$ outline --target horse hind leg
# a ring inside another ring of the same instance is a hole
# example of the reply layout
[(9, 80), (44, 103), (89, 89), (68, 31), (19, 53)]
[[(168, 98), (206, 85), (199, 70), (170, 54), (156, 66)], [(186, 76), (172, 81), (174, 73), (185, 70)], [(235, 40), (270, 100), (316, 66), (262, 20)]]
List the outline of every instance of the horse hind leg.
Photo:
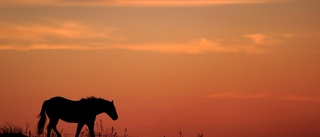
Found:
[(53, 127), (49, 124), (47, 127), (47, 137), (50, 137), (51, 132), (52, 128)]
[(48, 132), (47, 133), (47, 137), (50, 137), (51, 129), (53, 129), (57, 135), (59, 137), (61, 137), (61, 135), (57, 129), (56, 126), (59, 120), (60, 119), (50, 119), (50, 121), (47, 128)]
[(56, 133), (58, 137), (61, 137), (61, 135), (57, 129), (55, 125), (53, 128), (53, 129)]
[(91, 137), (95, 137), (94, 130), (94, 122), (90, 122), (86, 124), (88, 126), (89, 132)]
[(83, 128), (84, 124), (80, 122), (79, 122), (77, 126), (77, 128), (75, 137), (78, 137), (80, 133), (82, 128)]

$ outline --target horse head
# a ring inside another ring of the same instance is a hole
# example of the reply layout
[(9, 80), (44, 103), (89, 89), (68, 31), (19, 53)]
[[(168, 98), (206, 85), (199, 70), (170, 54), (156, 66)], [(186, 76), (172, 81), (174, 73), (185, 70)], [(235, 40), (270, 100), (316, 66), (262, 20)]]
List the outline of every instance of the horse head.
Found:
[(108, 104), (106, 108), (105, 109), (105, 113), (110, 116), (112, 120), (117, 120), (118, 119), (118, 115), (116, 109), (114, 105), (114, 101), (113, 100), (110, 102), (108, 102)]

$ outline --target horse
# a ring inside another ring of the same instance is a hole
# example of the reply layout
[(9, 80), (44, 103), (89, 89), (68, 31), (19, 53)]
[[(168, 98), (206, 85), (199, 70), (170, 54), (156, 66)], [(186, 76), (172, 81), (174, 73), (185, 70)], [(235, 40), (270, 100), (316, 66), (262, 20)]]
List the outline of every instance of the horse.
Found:
[(39, 135), (43, 133), (44, 126), (46, 122), (46, 114), (50, 120), (47, 129), (47, 137), (50, 137), (50, 133), (53, 128), (58, 137), (62, 137), (61, 136), (56, 127), (58, 123), (59, 119), (60, 119), (66, 122), (73, 123), (77, 123), (77, 128), (76, 132), (75, 137), (78, 137), (83, 126), (87, 125), (91, 137), (94, 137), (94, 122), (97, 115), (101, 113), (105, 113), (110, 116), (111, 120), (117, 120), (118, 116), (113, 99), (111, 102), (101, 98), (92, 97), (84, 98), (80, 99), (82, 100), (74, 101), (58, 96), (44, 101), (41, 110), (40, 114), (37, 116), (40, 118), (37, 127)]

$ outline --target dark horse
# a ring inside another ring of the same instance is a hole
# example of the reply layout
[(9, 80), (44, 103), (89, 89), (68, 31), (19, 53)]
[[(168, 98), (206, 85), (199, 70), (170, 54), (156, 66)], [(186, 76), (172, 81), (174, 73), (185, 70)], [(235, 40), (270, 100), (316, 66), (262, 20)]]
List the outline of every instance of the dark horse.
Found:
[(83, 98), (78, 101), (74, 101), (66, 99), (62, 97), (54, 97), (50, 99), (45, 101), (44, 100), (40, 114), (38, 115), (40, 119), (38, 123), (38, 134), (42, 134), (46, 120), (46, 115), (49, 117), (50, 121), (47, 127), (47, 137), (50, 137), (51, 128), (55, 131), (58, 137), (61, 137), (61, 135), (56, 128), (57, 124), (60, 118), (64, 121), (74, 123), (78, 123), (77, 128), (76, 135), (74, 136), (78, 137), (83, 126), (87, 125), (91, 136), (94, 137), (94, 122), (97, 115), (104, 112), (110, 116), (112, 120), (117, 120), (118, 116), (113, 101), (108, 101), (104, 99), (95, 97)]

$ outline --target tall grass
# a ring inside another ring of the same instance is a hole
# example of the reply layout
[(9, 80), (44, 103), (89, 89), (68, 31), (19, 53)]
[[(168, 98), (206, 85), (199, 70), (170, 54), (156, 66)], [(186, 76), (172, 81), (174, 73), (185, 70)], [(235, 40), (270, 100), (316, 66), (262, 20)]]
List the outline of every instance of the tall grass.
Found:
[[(29, 131), (30, 125), (27, 121), (25, 129), (21, 127), (10, 123), (6, 123), (0, 126), (0, 137), (27, 137), (27, 135), (36, 137), (39, 135), (33, 133), (32, 135), (30, 129)], [(96, 127), (95, 131), (95, 135), (98, 137), (130, 137), (128, 133), (126, 132), (128, 132), (127, 128), (124, 129), (124, 133), (119, 135), (115, 128), (113, 126), (109, 127), (103, 125), (101, 118), (98, 123), (97, 121), (95, 127)], [(89, 130), (86, 128), (81, 132), (80, 137), (90, 137)], [(63, 135), (61, 136), (75, 136), (72, 134), (62, 134), (63, 130), (62, 130), (59, 132)], [(179, 131), (179, 137), (184, 137), (184, 136), (182, 131)], [(197, 137), (204, 137), (202, 133), (200, 134), (198, 134)], [(53, 137), (55, 136), (55, 132), (51, 132)]]
[(17, 126), (10, 123), (6, 123), (1, 126), (0, 127), (0, 137), (27, 137), (23, 134), (23, 130), (22, 127)]
[[(179, 137), (184, 137), (183, 134), (183, 132), (181, 131), (179, 131)], [(202, 133), (201, 133), (196, 136), (198, 137), (204, 137)]]
[[(116, 130), (112, 125), (109, 129), (109, 127), (103, 125), (103, 123), (101, 119), (99, 119), (99, 122), (96, 122), (95, 129), (96, 127), (95, 131), (95, 135), (99, 137), (99, 136), (102, 137), (117, 137), (119, 136), (117, 131)], [(80, 136), (83, 137), (90, 137), (89, 131), (86, 127), (81, 133)], [(127, 135), (127, 130), (125, 127), (124, 134), (125, 135), (120, 135), (120, 136), (129, 137), (128, 133)]]

